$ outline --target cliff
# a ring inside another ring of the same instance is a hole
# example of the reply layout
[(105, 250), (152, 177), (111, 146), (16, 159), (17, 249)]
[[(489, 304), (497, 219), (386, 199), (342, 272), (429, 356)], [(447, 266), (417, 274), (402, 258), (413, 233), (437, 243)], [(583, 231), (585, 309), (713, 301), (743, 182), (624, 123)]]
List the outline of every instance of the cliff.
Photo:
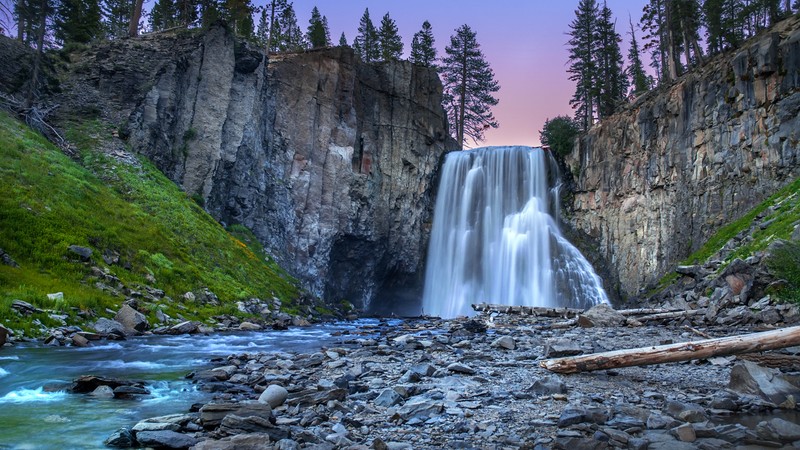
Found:
[(145, 155), (217, 219), (226, 224), (242, 224), (251, 229), (281, 266), (300, 279), (308, 289), (332, 302), (345, 299), (365, 308), (377, 297), (389, 302), (399, 294), (395, 289), (420, 286), (432, 208), (433, 180), (442, 154), (449, 144), (445, 114), (441, 106), (441, 85), (435, 72), (402, 61), (369, 66), (360, 62), (348, 47), (302, 53), (273, 55), (267, 63), (261, 52), (238, 41), (225, 28), (214, 28), (204, 33), (181, 32), (114, 41), (75, 56), (64, 92), (68, 111), (90, 104), (120, 125), (120, 133), (136, 151)]
[(623, 295), (633, 295), (651, 285), (704, 242), (720, 227), (739, 217), (800, 174), (800, 20), (796, 17), (779, 24), (768, 32), (748, 41), (743, 48), (719, 56), (704, 66), (687, 74), (671, 85), (640, 98), (621, 112), (603, 121), (582, 138), (567, 161), (575, 178), (572, 225), (597, 240), (599, 251), (619, 277)]

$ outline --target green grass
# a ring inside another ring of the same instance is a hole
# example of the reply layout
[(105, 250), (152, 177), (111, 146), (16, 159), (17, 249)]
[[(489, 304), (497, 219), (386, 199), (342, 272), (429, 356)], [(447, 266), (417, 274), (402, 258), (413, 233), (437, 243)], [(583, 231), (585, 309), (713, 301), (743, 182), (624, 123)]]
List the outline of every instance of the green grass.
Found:
[[(723, 270), (727, 265), (735, 259), (745, 259), (759, 251), (763, 251), (773, 242), (779, 239), (789, 240), (796, 224), (800, 223), (800, 177), (774, 194), (740, 218), (723, 227), (708, 239), (704, 245), (680, 263), (684, 265), (703, 263), (718, 253), (726, 243), (743, 231), (750, 230), (756, 223), (769, 223), (764, 228), (756, 227), (752, 234), (752, 240), (740, 244), (738, 248), (725, 257), (719, 271)], [(653, 294), (667, 286), (679, 277), (673, 272), (666, 275), (659, 282)], [(783, 299), (799, 300), (800, 296), (796, 295), (800, 290), (793, 291), (789, 289), (780, 295)], [(791, 255), (782, 254), (777, 258), (784, 263), (791, 261)], [(783, 272), (778, 273), (772, 270), (778, 277), (784, 278)], [(768, 263), (769, 267), (777, 267), (781, 264)], [(797, 279), (797, 287), (800, 288), (800, 275)], [(786, 276), (791, 278), (792, 274), (786, 273)]]
[[(79, 149), (80, 161), (70, 159), (39, 135), (4, 113), (0, 113), (0, 220), (0, 246), (19, 263), (20, 269), (0, 264), (0, 318), (16, 330), (30, 331), (32, 318), (21, 318), (9, 310), (11, 301), (17, 298), (49, 310), (64, 311), (79, 320), (78, 314), (94, 312), (105, 316), (105, 308), (116, 309), (124, 299), (96, 289), (89, 265), (74, 261), (67, 251), (69, 244), (93, 248), (92, 265), (111, 270), (125, 285), (148, 284), (163, 290), (174, 300), (145, 306), (153, 313), (159, 307), (169, 314), (203, 321), (218, 313), (237, 313), (235, 301), (252, 297), (268, 299), (274, 296), (290, 307), (299, 294), (296, 283), (265, 255), (252, 234), (243, 227), (236, 228), (239, 236), (247, 236), (249, 246), (226, 231), (198, 205), (144, 158), (132, 165), (98, 151), (111, 137), (112, 127), (95, 120), (67, 125), (67, 137)], [(217, 307), (178, 302), (183, 293), (208, 286), (223, 302)], [(120, 265), (107, 266), (101, 257), (106, 250), (120, 254)], [(57, 305), (46, 299), (46, 293), (64, 292), (65, 302)], [(148, 276), (155, 277), (156, 283), (147, 282)]]

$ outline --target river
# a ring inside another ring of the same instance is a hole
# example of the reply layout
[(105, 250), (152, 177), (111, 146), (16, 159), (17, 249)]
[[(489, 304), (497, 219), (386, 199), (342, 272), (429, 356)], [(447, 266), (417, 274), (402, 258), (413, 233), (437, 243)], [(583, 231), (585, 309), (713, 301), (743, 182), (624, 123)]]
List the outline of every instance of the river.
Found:
[[(347, 337), (347, 331), (368, 329), (378, 325), (378, 320), (359, 320), (278, 331), (219, 333), (206, 335), (156, 336), (133, 337), (125, 341), (97, 341), (85, 348), (44, 346), (36, 343), (24, 343), (0, 349), (0, 449), (62, 449), (67, 448), (102, 449), (104, 440), (119, 427), (135, 425), (141, 419), (168, 414), (188, 412), (191, 404), (210, 400), (210, 394), (197, 390), (195, 385), (184, 377), (190, 372), (208, 366), (211, 359), (235, 353), (280, 351), (295, 352), (317, 351), (321, 346), (339, 343)], [(65, 391), (73, 379), (89, 374), (145, 381), (152, 395), (133, 400), (97, 398), (90, 395), (70, 394)]]

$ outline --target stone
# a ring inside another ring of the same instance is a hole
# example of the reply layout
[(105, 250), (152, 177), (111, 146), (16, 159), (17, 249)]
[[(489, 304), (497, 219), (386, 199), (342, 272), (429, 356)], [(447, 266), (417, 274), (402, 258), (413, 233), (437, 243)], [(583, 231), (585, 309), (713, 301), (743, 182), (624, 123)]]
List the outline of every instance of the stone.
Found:
[(758, 424), (756, 428), (756, 431), (759, 437), (763, 439), (788, 443), (800, 440), (800, 424), (793, 423), (779, 417), (775, 417), (767, 421), (763, 421)]
[(697, 439), (695, 431), (691, 424), (685, 423), (670, 430), (670, 434), (674, 436), (679, 440), (683, 442), (693, 442)]
[(436, 368), (430, 364), (422, 363), (411, 367), (409, 370), (414, 373), (418, 374), (421, 376), (432, 376), (436, 372)]
[[(71, 342), (73, 346), (80, 347), (87, 347), (89, 344), (89, 340), (83, 336), (77, 333), (71, 336)], [(2, 330), (0, 328), (0, 341), (2, 341), (3, 340), (1, 334), (2, 334)]]
[(62, 301), (64, 300), (64, 296), (63, 292), (55, 292), (57, 293), (53, 293), (47, 294), (47, 296), (48, 300), (55, 301)]
[(558, 427), (562, 428), (577, 424), (584, 423), (605, 424), (608, 420), (608, 415), (604, 410), (597, 408), (585, 408), (578, 406), (569, 406), (563, 410), (558, 421)]
[(168, 334), (172, 334), (176, 335), (183, 334), (192, 334), (198, 332), (199, 323), (194, 321), (186, 321), (179, 323), (172, 326), (165, 332)]
[(125, 385), (127, 386), (120, 386), (113, 389), (113, 394), (115, 398), (130, 398), (134, 396), (143, 395), (149, 395), (150, 393), (147, 389), (137, 386)]
[[(210, 439), (197, 443), (191, 450), (263, 450), (270, 442), (270, 435), (262, 433), (248, 433), (250, 434), (236, 435), (219, 439)], [(280, 440), (275, 447), (287, 450), (292, 450), (297, 448), (296, 442), (294, 447), (280, 446)]]
[(98, 333), (103, 334), (110, 334), (115, 333), (124, 334), (126, 328), (118, 321), (105, 318), (100, 318), (94, 323), (94, 328)]
[(471, 367), (464, 364), (458, 362), (454, 362), (447, 366), (447, 370), (454, 372), (468, 375), (472, 375), (476, 373), (476, 370)]
[(258, 399), (259, 402), (268, 404), (273, 409), (284, 404), (288, 397), (288, 391), (282, 386), (271, 384), (260, 395)]
[(114, 393), (112, 388), (109, 386), (102, 385), (98, 386), (92, 391), (88, 393), (94, 397), (103, 398), (110, 398), (114, 397)]
[(126, 334), (134, 334), (143, 332), (149, 328), (149, 325), (145, 316), (128, 305), (124, 304), (117, 313), (114, 320), (122, 324), (125, 330)]
[(72, 254), (76, 256), (82, 261), (86, 262), (90, 260), (92, 255), (93, 251), (92, 249), (76, 245), (70, 245), (67, 250)]
[(374, 401), (374, 405), (382, 407), (390, 407), (399, 404), (402, 400), (402, 396), (395, 391), (393, 388), (384, 389)]
[(229, 402), (209, 403), (200, 408), (199, 413), (199, 418), (204, 428), (214, 428), (220, 425), (222, 421), (227, 415), (232, 414), (241, 417), (248, 417), (255, 416), (268, 420), (273, 417), (271, 408), (268, 404), (255, 401), (246, 401), (248, 402), (233, 403)]
[(19, 266), (17, 262), (6, 252), (1, 248), (0, 249), (0, 263), (14, 268), (18, 268)]
[(258, 415), (244, 416), (240, 416), (236, 414), (227, 414), (220, 423), (219, 432), (230, 435), (255, 433), (266, 434), (274, 441), (289, 438), (289, 430), (285, 427), (276, 426), (273, 422), (272, 418), (266, 418)]
[(163, 422), (157, 422), (141, 421), (134, 426), (131, 430), (137, 433), (143, 431), (164, 431), (162, 430), (178, 431), (182, 428), (177, 423)]
[(675, 401), (668, 401), (665, 406), (665, 412), (672, 417), (681, 421), (694, 423), (698, 422), (702, 422), (708, 419), (706, 414), (704, 408), (699, 405), (692, 403), (687, 403)]
[(187, 449), (198, 443), (198, 439), (188, 435), (167, 430), (161, 431), (144, 431), (136, 433), (136, 439), (141, 446), (149, 447), (173, 449)]
[(583, 353), (583, 351), (577, 342), (566, 340), (554, 340), (546, 342), (544, 350), (544, 358), (555, 358), (578, 355)]
[(4, 346), (6, 344), (9, 334), (10, 336), (10, 331), (6, 327), (1, 324), (0, 325), (0, 347)]
[(738, 363), (731, 369), (730, 380), (728, 385), (729, 389), (739, 393), (754, 395), (758, 396), (777, 405), (786, 401), (788, 396), (792, 395), (796, 399), (800, 398), (800, 386), (793, 383), (777, 369), (773, 369), (760, 366), (755, 363), (746, 360)]
[(428, 418), (439, 414), (443, 409), (443, 403), (440, 401), (431, 399), (424, 396), (415, 396), (408, 399), (403, 406), (399, 408), (397, 412), (403, 419), (408, 420), (414, 418)]
[(555, 376), (546, 376), (539, 379), (535, 380), (533, 384), (527, 389), (535, 394), (542, 395), (563, 394), (567, 393), (567, 387), (560, 379)]
[(30, 303), (19, 300), (12, 300), (11, 307), (15, 310), (24, 315), (29, 315), (35, 313), (40, 313), (45, 311), (35, 307)]
[(294, 393), (290, 393), (287, 402), (290, 405), (294, 406), (298, 405), (303, 406), (312, 406), (324, 404), (332, 400), (342, 401), (346, 398), (348, 391), (344, 389), (340, 389), (319, 390), (306, 390)]
[(120, 428), (109, 436), (104, 442), (104, 446), (105, 445), (109, 447), (122, 448), (129, 448), (134, 447), (135, 440), (130, 428)]
[(240, 324), (238, 328), (241, 330), (246, 331), (253, 331), (260, 330), (263, 328), (259, 325), (251, 322), (247, 322), (245, 321)]
[(493, 341), (491, 345), (494, 347), (509, 350), (514, 350), (516, 347), (516, 342), (512, 337), (508, 336), (503, 336)]
[(108, 386), (112, 391), (121, 386), (134, 386), (141, 387), (145, 384), (140, 381), (97, 376), (93, 375), (85, 375), (74, 379), (69, 391), (73, 393), (88, 393), (96, 390), (100, 386)]
[(580, 314), (578, 318), (578, 325), (585, 327), (610, 327), (625, 325), (626, 318), (607, 304), (601, 303)]

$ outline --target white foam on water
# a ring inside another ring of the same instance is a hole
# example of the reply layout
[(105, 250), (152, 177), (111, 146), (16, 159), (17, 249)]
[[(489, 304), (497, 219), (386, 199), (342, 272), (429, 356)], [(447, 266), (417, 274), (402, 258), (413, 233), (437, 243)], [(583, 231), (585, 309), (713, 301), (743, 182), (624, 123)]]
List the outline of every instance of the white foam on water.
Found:
[(6, 370), (2, 368), (0, 368), (0, 377), (3, 377), (9, 375), (9, 372)]
[(1, 358), (0, 356), (0, 360), (19, 360), (19, 357), (17, 356), (2, 356)]
[(113, 368), (134, 369), (142, 369), (147, 370), (154, 369), (158, 369), (167, 367), (167, 365), (161, 363), (157, 363), (144, 361), (133, 361), (113, 360), (108, 361), (103, 361), (103, 367)]
[(17, 404), (39, 402), (44, 403), (62, 401), (68, 394), (62, 391), (52, 392), (45, 392), (42, 387), (35, 389), (25, 389), (25, 388), (13, 391), (0, 398), (0, 404), (9, 403)]

